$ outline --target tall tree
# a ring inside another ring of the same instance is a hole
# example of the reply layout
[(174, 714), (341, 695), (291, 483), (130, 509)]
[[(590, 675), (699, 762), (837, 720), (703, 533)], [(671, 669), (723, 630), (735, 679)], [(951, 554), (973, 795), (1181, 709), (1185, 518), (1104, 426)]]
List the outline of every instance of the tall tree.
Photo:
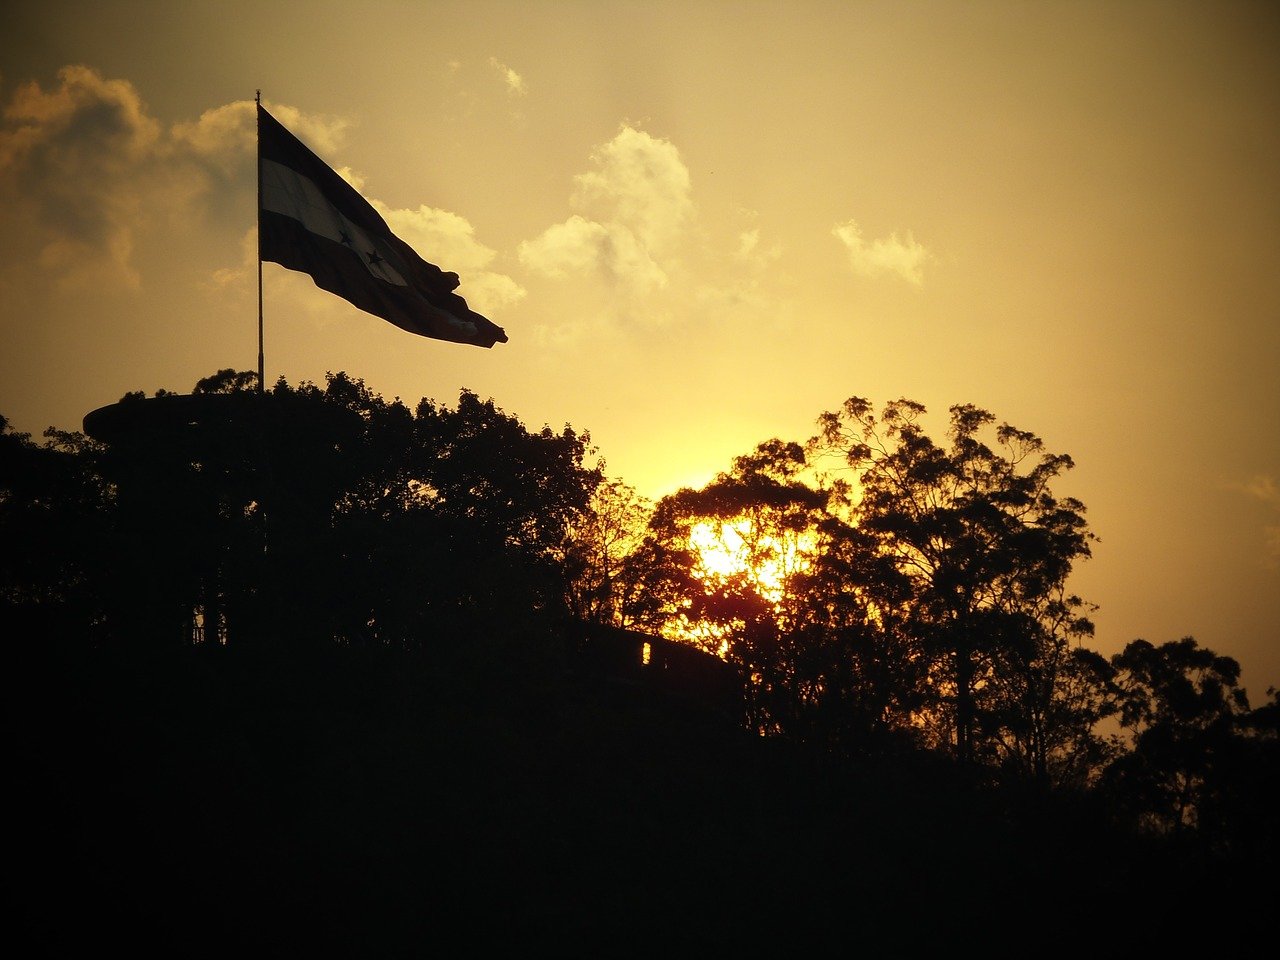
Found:
[(566, 579), (565, 605), (571, 616), (580, 621), (625, 628), (631, 626), (637, 614), (636, 594), (641, 586), (628, 577), (627, 558), (635, 553), (642, 539), (654, 506), (632, 487), (617, 478), (601, 482), (592, 495), (590, 505), (566, 523), (565, 538), (560, 553)]
[(1117, 802), (1140, 826), (1165, 835), (1195, 834), (1210, 842), (1221, 825), (1214, 813), (1230, 803), (1240, 765), (1235, 761), (1245, 747), (1243, 735), (1247, 729), (1266, 730), (1266, 711), (1251, 716), (1246, 691), (1239, 686), (1240, 666), (1233, 658), (1218, 655), (1189, 637), (1157, 645), (1141, 639), (1131, 641), (1112, 661), (1121, 698), (1121, 723), (1131, 737), (1131, 749), (1117, 758), (1107, 770), (1106, 786)]
[[(997, 760), (1007, 743), (1026, 753), (1041, 776), (1049, 755), (1044, 733), (1035, 732), (1066, 675), (1046, 667), (1064, 661), (1065, 648), (1092, 632), (1082, 601), (1064, 588), (1075, 561), (1090, 556), (1091, 535), (1079, 500), (1057, 497), (1051, 485), (1074, 465), (1067, 455), (1048, 453), (1037, 436), (996, 421), (992, 414), (971, 405), (951, 406), (947, 445), (936, 444), (922, 428), (923, 405), (903, 398), (887, 404), (877, 416), (868, 400), (854, 396), (838, 411), (824, 413), (808, 449), (816, 456), (837, 453), (856, 476), (857, 493), (849, 518), (910, 585), (912, 600), (910, 631), (928, 654), (936, 707), (929, 713), (937, 737), (952, 744), (961, 760)], [(1016, 691), (994, 682), (1012, 671), (1021, 675)]]
[(908, 730), (919, 678), (908, 646), (896, 629), (901, 597), (892, 596), (893, 571), (875, 556), (870, 540), (836, 516), (832, 505), (848, 492), (841, 483), (823, 487), (810, 472), (802, 444), (774, 439), (735, 459), (731, 468), (699, 490), (680, 490), (657, 503), (646, 541), (633, 557), (668, 632), (733, 662), (745, 681), (747, 723), (758, 732), (811, 742), (838, 753), (859, 753), (881, 748), (887, 734)]
[(787, 732), (812, 691), (797, 667), (787, 598), (794, 574), (808, 564), (816, 518), (824, 510), (826, 495), (800, 481), (804, 453), (799, 446), (775, 440), (759, 445), (753, 453), (736, 458), (732, 468), (699, 490), (683, 489), (658, 501), (650, 527), (650, 555), (688, 565), (688, 577), (666, 576), (677, 598), (669, 607), (668, 630), (736, 664), (747, 679), (747, 710), (750, 723), (763, 733)]
[(339, 613), (336, 634), (347, 642), (419, 646), (462, 629), (514, 629), (536, 616), (557, 614), (564, 594), (560, 551), (569, 525), (582, 515), (601, 477), (593, 464), (589, 435), (571, 429), (530, 431), (515, 417), (464, 389), (454, 409), (423, 398), (411, 412), (399, 399), (385, 401), (361, 381), (340, 373), (328, 375), (324, 388), (303, 384), (297, 394), (321, 405), (337, 407), (357, 416), (358, 436), (343, 458), (344, 484), (331, 501), (334, 575), (338, 578), (325, 602)]

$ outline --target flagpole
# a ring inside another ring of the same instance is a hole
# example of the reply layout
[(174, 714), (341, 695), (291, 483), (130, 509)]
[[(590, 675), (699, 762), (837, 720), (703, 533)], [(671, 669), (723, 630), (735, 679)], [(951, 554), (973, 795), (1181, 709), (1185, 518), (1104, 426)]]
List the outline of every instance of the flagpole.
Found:
[(257, 89), (255, 99), (258, 110), (255, 110), (258, 140), (257, 159), (257, 234), (258, 254), (257, 261), (258, 305), (258, 391), (261, 396), (265, 390), (264, 367), (264, 334), (263, 311), (261, 210), (262, 210), (262, 170), (261, 147), (261, 91)]
[[(262, 237), (262, 201), (261, 92), (259, 88), (255, 94), (257, 173), (257, 231), (258, 335), (258, 397), (265, 397), (264, 360), (262, 257), (263, 244)], [(264, 480), (260, 488), (264, 503), (259, 505), (262, 527), (262, 551), (264, 558), (268, 553), (268, 516), (265, 504), (272, 502), (270, 448), (266, 440), (266, 434), (262, 427), (263, 419), (260, 412), (257, 433), (259, 440), (258, 459)]]

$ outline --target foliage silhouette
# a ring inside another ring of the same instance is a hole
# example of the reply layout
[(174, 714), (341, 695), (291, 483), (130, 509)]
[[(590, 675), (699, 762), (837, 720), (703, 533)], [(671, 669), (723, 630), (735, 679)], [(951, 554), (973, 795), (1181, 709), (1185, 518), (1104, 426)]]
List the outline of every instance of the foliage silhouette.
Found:
[(21, 648), (40, 643), (61, 643), (73, 638), (96, 638), (100, 633), (105, 586), (100, 573), (110, 565), (111, 557), (104, 545), (109, 541), (111, 489), (100, 476), (101, 448), (81, 435), (48, 430), (45, 445), (36, 445), (28, 435), (12, 431), (7, 420), (0, 416), (0, 541), (6, 545), (0, 552), (0, 632)]
[[(85, 418), (87, 435), (48, 431), (43, 442), (0, 428), (0, 623), (22, 680), (7, 704), (17, 754), (18, 822), (30, 826), (21, 912), (44, 954), (83, 948), (68, 908), (98, 935), (188, 954), (194, 931), (215, 949), (313, 944), (360, 955), (414, 952), (449, 932), (482, 946), (563, 948), (569, 942), (666, 949), (675, 930), (690, 948), (740, 951), (954, 946), (955, 929), (1001, 905), (991, 936), (1015, 941), (1114, 899), (1136, 919), (1108, 935), (1111, 946), (1152, 946), (1152, 932), (1206, 914), (1248, 926), (1268, 891), (1244, 878), (1274, 865), (1280, 792), (1278, 697), (1251, 711), (1234, 662), (1185, 640), (1157, 646), (1138, 640), (1109, 661), (1087, 648), (1089, 606), (1067, 590), (1068, 576), (1094, 543), (1081, 504), (1052, 490), (1072, 463), (976, 407), (953, 407), (946, 446), (926, 436), (919, 404), (897, 400), (879, 414), (857, 397), (823, 418), (812, 442), (765, 441), (704, 487), (649, 502), (603, 470), (586, 432), (532, 430), (466, 390), (455, 407), (384, 399), (348, 374), (259, 392), (254, 374), (221, 369), (184, 394), (134, 394)], [(722, 656), (743, 678), (745, 723), (627, 674), (584, 670), (583, 637), (635, 642), (639, 628)], [(1096, 948), (1097, 930), (1070, 922), (1062, 943)], [(708, 550), (731, 539), (735, 562), (717, 563)]]
[(582, 514), (601, 477), (588, 463), (589, 437), (566, 430), (529, 432), (514, 418), (464, 390), (453, 410), (423, 399), (412, 413), (400, 400), (387, 401), (343, 373), (328, 376), (325, 385), (280, 383), (259, 396), (254, 375), (225, 370), (200, 381), (191, 395), (129, 396), (86, 423), (109, 438), (96, 465), (115, 496), (100, 504), (116, 526), (114, 576), (101, 569), (111, 601), (102, 612), (114, 642), (171, 644), (198, 638), (282, 643), (415, 644), (467, 630), (523, 629), (529, 619), (561, 617), (565, 592), (559, 555), (569, 524)]
[(936, 444), (921, 428), (922, 405), (905, 399), (888, 403), (878, 417), (867, 400), (854, 396), (838, 411), (824, 414), (811, 448), (841, 454), (856, 473), (859, 492), (851, 517), (907, 582), (912, 599), (909, 628), (929, 659), (929, 681), (935, 697), (927, 722), (937, 740), (951, 740), (961, 761), (981, 760), (1023, 769), (1040, 781), (1049, 779), (1051, 763), (1074, 768), (1077, 749), (1093, 750), (1086, 733), (1099, 718), (1094, 698), (1077, 699), (1075, 710), (1056, 715), (1059, 724), (1072, 716), (1081, 722), (1073, 730), (1053, 729), (1046, 723), (1061, 685), (1088, 682), (1088, 667), (1071, 656), (1071, 644), (1093, 633), (1082, 601), (1065, 589), (1074, 561), (1088, 557), (1092, 539), (1081, 502), (1056, 496), (1051, 484), (1074, 465), (1068, 456), (1048, 453), (1037, 436), (996, 421), (990, 413), (967, 404), (951, 407), (947, 447)]
[(1131, 734), (1132, 746), (1108, 766), (1105, 786), (1115, 802), (1143, 827), (1179, 838), (1192, 831), (1201, 842), (1216, 846), (1236, 845), (1243, 839), (1235, 834), (1244, 812), (1236, 807), (1253, 805), (1248, 770), (1266, 770), (1266, 753), (1274, 765), (1276, 732), (1274, 706), (1250, 712), (1246, 691), (1238, 686), (1240, 667), (1234, 659), (1217, 655), (1189, 637), (1155, 646), (1144, 640), (1135, 640), (1113, 658), (1123, 727)]

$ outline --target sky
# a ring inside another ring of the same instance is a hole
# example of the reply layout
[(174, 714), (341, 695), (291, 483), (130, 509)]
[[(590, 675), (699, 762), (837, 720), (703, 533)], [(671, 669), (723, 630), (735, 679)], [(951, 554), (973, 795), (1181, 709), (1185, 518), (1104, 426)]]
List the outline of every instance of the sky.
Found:
[(1239, 661), (1254, 705), (1280, 680), (1280, 5), (1268, 2), (916, 2), (525, 0), (521, 2), (81, 2), (16, 0), (0, 16), (0, 409), (15, 430), (80, 429), (84, 414), (135, 390), (189, 392), (197, 380), (225, 367), (252, 371), (258, 362), (253, 96), (357, 187), (425, 259), (460, 275), (467, 303), (505, 329), (510, 342), (487, 349), (415, 337), (316, 288), (306, 275), (263, 265), (266, 376), (296, 384), (343, 370), (385, 397), (452, 405), (468, 389), (526, 424), (588, 431), (607, 471), (649, 497), (704, 483), (767, 438), (806, 441), (820, 415), (853, 396), (924, 403), (928, 430), (942, 440), (951, 404), (974, 403), (1075, 461), (1056, 492), (1083, 500), (1097, 542), (1069, 585), (1096, 609), (1093, 648), (1109, 656), (1137, 637), (1158, 643), (1187, 637)]

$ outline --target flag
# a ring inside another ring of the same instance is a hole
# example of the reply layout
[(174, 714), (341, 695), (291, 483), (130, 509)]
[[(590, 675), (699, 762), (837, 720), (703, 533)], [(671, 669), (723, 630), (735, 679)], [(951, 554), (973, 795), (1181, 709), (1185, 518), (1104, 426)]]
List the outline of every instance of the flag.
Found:
[(464, 298), (454, 292), (460, 282), (458, 276), (423, 260), (407, 243), (395, 236), (371, 204), (258, 104), (258, 132), (260, 175), (259, 228), (260, 258), (310, 275), (317, 286), (338, 296), (362, 310), (421, 336), (484, 347), (509, 340), (502, 328), (469, 308)]

